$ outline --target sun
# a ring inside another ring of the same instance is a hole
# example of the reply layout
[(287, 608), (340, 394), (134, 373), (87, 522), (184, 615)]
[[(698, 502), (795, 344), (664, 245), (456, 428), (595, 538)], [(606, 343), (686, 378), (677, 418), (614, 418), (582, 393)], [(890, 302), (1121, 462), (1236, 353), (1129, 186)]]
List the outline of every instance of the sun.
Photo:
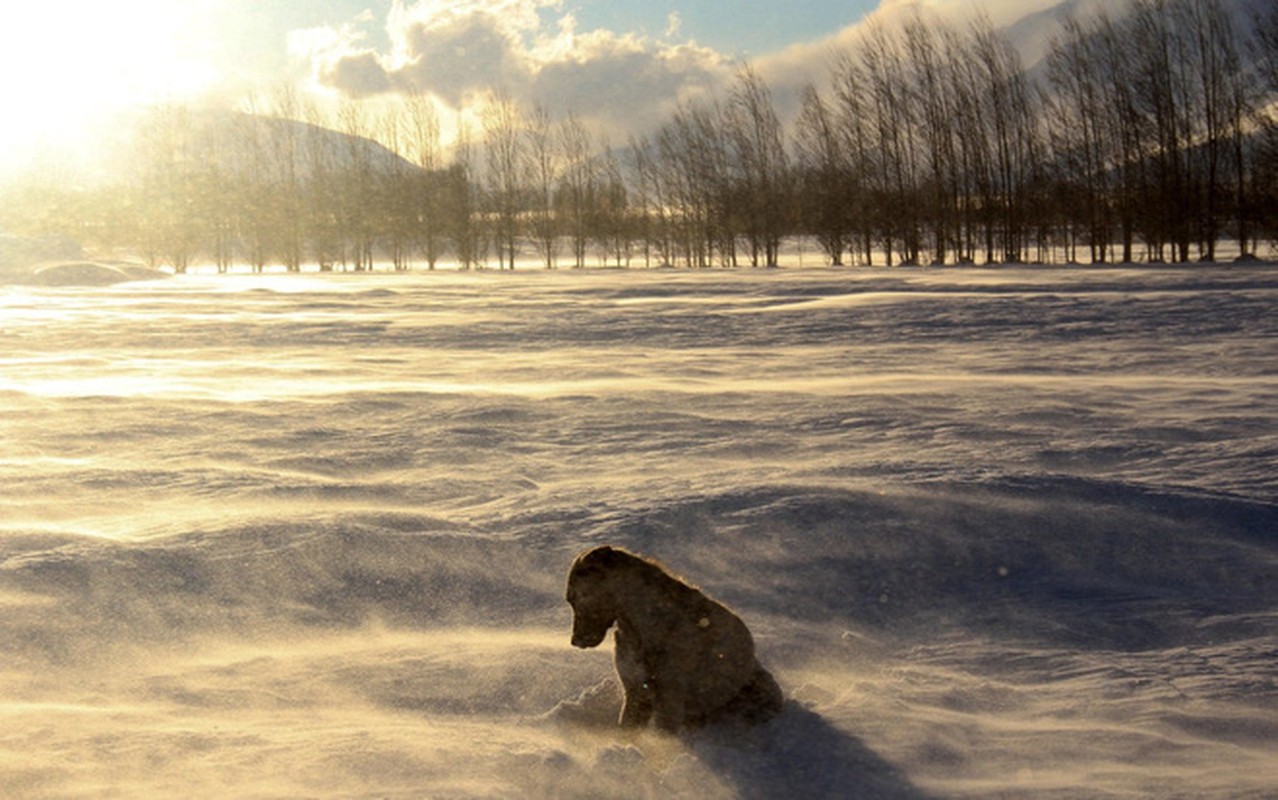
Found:
[(116, 0), (110, 3), (99, 0), (17, 0), (0, 15), (0, 175), (20, 169), (43, 151), (69, 143), (82, 144), (89, 125), (112, 111), (166, 99), (188, 97), (211, 86), (218, 78), (200, 34), (201, 21), (209, 18), (221, 0)]

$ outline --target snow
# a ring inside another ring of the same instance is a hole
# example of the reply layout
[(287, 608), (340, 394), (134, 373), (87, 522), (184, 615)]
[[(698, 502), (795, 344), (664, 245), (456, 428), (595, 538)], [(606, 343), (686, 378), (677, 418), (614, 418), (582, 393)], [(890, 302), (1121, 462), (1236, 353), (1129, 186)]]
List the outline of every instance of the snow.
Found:
[[(1052, 268), (185, 276), (105, 287), (3, 287), (0, 296), (0, 792), (4, 797), (195, 796), (276, 797), (1266, 797), (1278, 780), (1278, 272), (1259, 264), (1181, 268)], [(610, 541), (655, 556), (740, 612), (790, 700), (780, 719), (754, 730), (715, 729), (681, 737), (616, 731), (610, 648), (572, 649), (562, 579), (574, 553)]]

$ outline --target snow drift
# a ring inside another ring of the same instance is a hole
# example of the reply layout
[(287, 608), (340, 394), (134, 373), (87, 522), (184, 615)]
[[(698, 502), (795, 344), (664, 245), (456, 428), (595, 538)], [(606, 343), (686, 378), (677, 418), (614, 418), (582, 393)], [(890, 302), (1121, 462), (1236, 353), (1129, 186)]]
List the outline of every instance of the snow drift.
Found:
[[(21, 797), (124, 795), (702, 797), (1264, 796), (1278, 780), (1278, 571), (1275, 277), (1265, 266), (1202, 269), (345, 276), (182, 278), (96, 290), (11, 290), (2, 296), (0, 503), (0, 794)], [(606, 541), (654, 556), (735, 609), (754, 632), (760, 659), (787, 691), (786, 712), (759, 729), (717, 728), (681, 738), (616, 732), (611, 653), (573, 650), (562, 582), (573, 553)]]

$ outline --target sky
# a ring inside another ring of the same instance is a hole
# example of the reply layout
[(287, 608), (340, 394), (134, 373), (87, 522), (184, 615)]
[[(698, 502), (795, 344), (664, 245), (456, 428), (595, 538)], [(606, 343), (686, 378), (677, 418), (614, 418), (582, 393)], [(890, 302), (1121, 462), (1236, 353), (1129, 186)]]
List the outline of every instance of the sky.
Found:
[(1019, 15), (1059, 0), (790, 0), (769, 2), (710, 0), (185, 0), (62, 0), (47, 2), (7, 3), (0, 15), (0, 175), (68, 139), (119, 109), (165, 101), (236, 106), (249, 96), (268, 97), (287, 84), (324, 97), (388, 97), (413, 89), (428, 91), (445, 111), (468, 108), (496, 86), (526, 104), (539, 103), (558, 113), (571, 111), (613, 136), (641, 129), (663, 120), (680, 99), (722, 85), (739, 61), (750, 60), (765, 74), (805, 75), (821, 71), (830, 47), (867, 18), (922, 6), (941, 16), (984, 9), (993, 17)]

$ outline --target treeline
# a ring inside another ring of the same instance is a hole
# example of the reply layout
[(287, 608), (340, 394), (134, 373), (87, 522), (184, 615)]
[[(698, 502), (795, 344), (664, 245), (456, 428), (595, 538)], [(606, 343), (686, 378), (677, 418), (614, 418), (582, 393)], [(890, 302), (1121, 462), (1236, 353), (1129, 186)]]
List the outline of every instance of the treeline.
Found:
[(915, 17), (897, 29), (871, 28), (856, 49), (840, 57), (827, 92), (808, 91), (792, 136), (801, 225), (838, 264), (841, 252), (868, 263), (877, 250), (906, 262), (1016, 262), (1050, 259), (1055, 252), (1072, 261), (1134, 261), (1139, 246), (1149, 260), (1213, 259), (1221, 238), (1236, 239), (1245, 254), (1276, 233), (1278, 144), (1273, 111), (1264, 104), (1278, 96), (1274, 33), (1278, 10), (1257, 21), (1255, 36), (1238, 28), (1222, 4), (1213, 0), (1134, 0), (1127, 14), (1064, 19), (1041, 69), (1027, 74), (1011, 44), (983, 20), (957, 31)]
[(957, 30), (916, 15), (899, 26), (869, 26), (858, 43), (838, 56), (821, 86), (808, 86), (795, 119), (783, 124), (768, 85), (749, 65), (741, 66), (723, 95), (682, 104), (659, 129), (618, 146), (597, 138), (577, 116), (530, 108), (497, 92), (474, 124), (463, 121), (447, 153), (434, 101), (420, 93), (379, 114), (350, 100), (329, 120), (287, 90), (269, 107), (229, 116), (158, 108), (135, 139), (130, 180), (89, 191), (69, 191), (55, 181), (30, 187), (0, 223), (16, 232), (69, 234), (93, 246), (129, 250), (182, 272), (198, 260), (230, 265), (371, 269), (377, 257), (401, 269), (449, 261), (466, 268), (534, 259), (544, 267), (774, 265), (785, 240), (814, 241), (831, 263), (892, 264), (1215, 259), (1218, 242), (1235, 241), (1248, 254), (1278, 234), (1278, 9), (1250, 26), (1239, 26), (1219, 0), (1134, 0), (1128, 12), (1063, 19), (1044, 63), (1027, 73), (1010, 41), (983, 19)]

